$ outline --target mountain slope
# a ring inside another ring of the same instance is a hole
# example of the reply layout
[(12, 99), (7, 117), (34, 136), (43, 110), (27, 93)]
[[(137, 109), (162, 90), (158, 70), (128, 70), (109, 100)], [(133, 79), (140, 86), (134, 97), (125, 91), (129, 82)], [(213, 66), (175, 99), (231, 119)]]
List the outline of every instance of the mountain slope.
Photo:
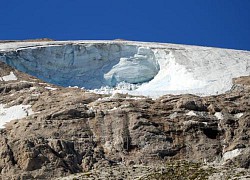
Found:
[[(180, 162), (185, 167), (189, 164), (203, 169), (198, 170), (216, 179), (223, 178), (249, 177), (250, 157), (250, 130), (250, 76), (244, 76), (230, 80), (230, 86), (224, 84), (220, 86), (231, 88), (226, 93), (204, 97), (188, 94), (170, 95), (168, 94), (155, 99), (147, 97), (116, 93), (110, 95), (94, 93), (84, 89), (59, 86), (45, 82), (33, 76), (31, 72), (35, 72), (35, 76), (45, 76), (54, 71), (54, 76), (45, 80), (53, 83), (61, 78), (70, 79), (67, 73), (61, 74), (65, 68), (70, 75), (71, 62), (66, 66), (65, 62), (69, 56), (68, 50), (73, 48), (72, 42), (41, 42), (36, 43), (5, 43), (1, 50), (2, 63), (0, 61), (0, 121), (5, 120), (0, 130), (0, 170), (2, 179), (50, 179), (83, 172), (86, 174), (79, 174), (79, 179), (88, 177), (95, 178), (131, 179), (137, 176), (153, 178), (161, 172), (163, 176), (169, 170), (175, 173), (178, 169), (170, 169)], [(194, 79), (205, 82), (211, 76), (225, 78), (224, 80), (218, 79), (213, 83), (222, 82), (226, 79), (249, 72), (249, 52), (188, 46), (160, 44), (150, 44), (135, 42), (140, 48), (131, 45), (121, 47), (130, 51), (118, 52), (115, 56), (125, 56), (130, 59), (116, 59), (117, 63), (106, 74), (107, 79), (103, 78), (105, 82), (112, 73), (122, 69), (124, 61), (130, 65), (139, 61), (147, 61), (140, 64), (147, 68), (153, 66), (150, 75), (157, 74), (146, 84), (141, 85), (135, 84), (129, 85), (139, 87), (133, 92), (139, 92), (140, 88), (146, 88), (141, 92), (150, 92), (150, 87), (157, 84), (157, 77), (164, 77), (163, 70), (155, 74), (155, 70), (163, 68), (153, 51), (161, 52), (162, 46), (165, 51), (171, 51), (169, 61), (187, 69), (188, 63), (192, 62), (195, 68), (191, 73), (192, 78), (197, 73), (203, 72), (204, 76)], [(215, 63), (212, 58), (206, 63), (206, 57), (200, 62), (193, 62), (204, 49), (212, 52), (214, 58), (218, 52), (216, 63), (226, 59), (230, 62), (238, 61), (242, 58), (242, 63), (231, 64), (223, 70), (224, 66), (214, 65), (220, 67), (214, 70), (209, 68), (205, 71), (202, 67), (212, 67), (211, 63)], [(76, 68), (88, 70), (98, 66), (97, 52), (89, 53), (94, 49), (111, 47), (112, 43), (92, 42), (86, 45), (81, 41), (83, 47), (91, 48), (80, 56), (90, 58), (89, 62), (95, 61), (97, 65)], [(180, 51), (188, 57), (185, 61), (181, 58), (177, 58), (176, 51)], [(79, 74), (81, 78), (86, 77), (82, 82), (93, 81), (89, 75)], [(102, 52), (101, 61), (112, 56)], [(59, 47), (57, 54), (49, 48), (53, 46)], [(55, 54), (47, 57), (52, 59), (44, 59), (44, 54)], [(212, 171), (206, 166), (213, 166), (218, 170)], [(30, 75), (18, 70), (29, 70)], [(72, 78), (77, 76), (72, 68)], [(217, 72), (217, 74), (205, 74), (205, 72)], [(227, 52), (224, 57), (218, 58), (224, 53), (220, 51)], [(201, 93), (197, 87), (189, 86)], [(59, 48), (69, 43), (63, 50)], [(123, 42), (118, 45), (129, 43), (133, 42)], [(40, 63), (45, 66), (35, 66)], [(90, 75), (97, 77), (94, 72)], [(41, 51), (41, 58), (37, 52)], [(55, 67), (51, 63), (58, 63)], [(189, 88), (184, 92), (191, 92)], [(74, 64), (77, 58), (73, 58)], [(169, 175), (162, 178), (170, 178)], [(187, 49), (178, 50), (183, 47)], [(187, 73), (183, 73), (185, 78)], [(17, 120), (15, 115), (19, 115)], [(154, 92), (158, 93), (157, 88)], [(159, 78), (159, 82), (163, 79)]]

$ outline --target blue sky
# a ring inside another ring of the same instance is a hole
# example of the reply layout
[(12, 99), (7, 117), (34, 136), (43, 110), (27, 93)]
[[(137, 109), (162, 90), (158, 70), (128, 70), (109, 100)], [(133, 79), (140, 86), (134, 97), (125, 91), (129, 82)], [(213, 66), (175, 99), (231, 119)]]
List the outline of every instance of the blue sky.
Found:
[(173, 43), (197, 45), (221, 47), (228, 48), (250, 50), (250, 0), (2, 0), (0, 11), (0, 39), (22, 39), (41, 38), (46, 37), (58, 40), (89, 39), (121, 39), (145, 41), (166, 42)]

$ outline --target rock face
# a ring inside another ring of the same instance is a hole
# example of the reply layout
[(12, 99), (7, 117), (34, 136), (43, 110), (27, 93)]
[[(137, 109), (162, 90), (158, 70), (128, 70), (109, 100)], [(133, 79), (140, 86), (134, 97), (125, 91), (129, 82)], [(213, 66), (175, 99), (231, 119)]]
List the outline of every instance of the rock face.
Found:
[(0, 103), (6, 108), (18, 105), (30, 105), (34, 114), (29, 114), (21, 120), (14, 120), (6, 124), (6, 128), (0, 130), (0, 170), (2, 179), (49, 179), (53, 177), (60, 177), (75, 173), (86, 172), (92, 169), (100, 169), (106, 167), (124, 165), (128, 167), (135, 165), (142, 165), (155, 166), (160, 163), (167, 161), (184, 160), (219, 165), (226, 165), (233, 167), (250, 168), (250, 76), (241, 77), (233, 80), (234, 85), (231, 90), (224, 94), (213, 96), (201, 97), (189, 94), (177, 95), (166, 95), (154, 100), (142, 96), (136, 97), (127, 94), (99, 95), (76, 88), (64, 88), (45, 83), (36, 78), (20, 72), (0, 62), (1, 77), (10, 75), (12, 71), (17, 80), (0, 81)]

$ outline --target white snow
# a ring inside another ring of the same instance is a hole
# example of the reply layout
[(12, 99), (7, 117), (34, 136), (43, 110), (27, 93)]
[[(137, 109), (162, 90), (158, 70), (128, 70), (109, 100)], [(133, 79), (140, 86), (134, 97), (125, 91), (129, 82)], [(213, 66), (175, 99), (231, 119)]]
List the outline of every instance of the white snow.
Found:
[(34, 114), (34, 113), (31, 108), (31, 105), (18, 105), (6, 108), (4, 104), (0, 104), (0, 128), (4, 128), (4, 127), (6, 123), (11, 121), (12, 120), (21, 119), (30, 115)]
[(57, 90), (57, 88), (49, 87), (45, 87), (45, 89), (52, 90), (52, 91)]
[(193, 111), (188, 111), (190, 112), (186, 113), (186, 115), (191, 116), (197, 116), (197, 114)]
[(224, 118), (222, 113), (221, 112), (217, 112), (213, 115), (219, 120), (223, 120), (223, 118)]
[(107, 86), (102, 86), (101, 88), (97, 89), (90, 90), (88, 91), (100, 94), (111, 94), (113, 95), (117, 93), (128, 93), (132, 91), (134, 91), (140, 87), (141, 86), (137, 84), (133, 84), (127, 83), (123, 81), (124, 82), (119, 82), (115, 87)]
[(147, 90), (156, 92), (163, 91), (180, 91), (192, 89), (197, 89), (205, 86), (207, 83), (203, 81), (196, 79), (194, 79), (193, 74), (186, 69), (184, 65), (178, 64), (172, 51), (167, 54), (161, 53), (163, 52), (155, 51), (160, 54), (158, 56), (158, 61), (160, 65), (161, 69), (161, 71), (155, 76), (153, 80), (148, 83), (143, 84), (140, 88), (137, 89), (137, 91), (147, 91)]
[(178, 114), (179, 113), (175, 112), (169, 115), (170, 120), (171, 119), (175, 119), (178, 115)]
[(232, 159), (240, 155), (242, 151), (241, 149), (233, 149), (235, 150), (225, 152), (223, 155), (223, 157), (222, 157), (224, 161), (229, 160), (227, 159)]
[(33, 91), (37, 89), (37, 87), (30, 87), (30, 91)]
[[(73, 86), (68, 86), (68, 88), (76, 88), (76, 89), (80, 87), (76, 86), (71, 87)], [(83, 87), (82, 89), (84, 89)]]
[(107, 111), (114, 111), (118, 109), (117, 107), (113, 107), (112, 109), (108, 109)]
[(201, 122), (206, 126), (209, 124), (206, 122)]
[(54, 42), (26, 42), (8, 43), (0, 44), (0, 59), (5, 62), (18, 69), (42, 79), (50, 83), (67, 87), (71, 86), (76, 86), (99, 93), (107, 93), (111, 94), (115, 91), (137, 95), (141, 95), (153, 97), (158, 97), (165, 94), (174, 94), (191, 93), (199, 95), (210, 95), (222, 93), (230, 89), (232, 85), (232, 78), (250, 74), (250, 52), (246, 51), (193, 46), (157, 43), (150, 43), (123, 41), (58, 41)]
[(192, 124), (198, 124), (200, 122), (192, 120), (187, 120), (189, 121), (185, 121), (184, 120), (183, 125), (187, 126), (186, 125), (188, 126)]
[(17, 80), (17, 78), (13, 72), (11, 70), (10, 74), (2, 77), (0, 77), (0, 81), (8, 81)]
[(240, 118), (245, 114), (243, 113), (238, 113), (234, 115), (234, 117), (239, 119)]

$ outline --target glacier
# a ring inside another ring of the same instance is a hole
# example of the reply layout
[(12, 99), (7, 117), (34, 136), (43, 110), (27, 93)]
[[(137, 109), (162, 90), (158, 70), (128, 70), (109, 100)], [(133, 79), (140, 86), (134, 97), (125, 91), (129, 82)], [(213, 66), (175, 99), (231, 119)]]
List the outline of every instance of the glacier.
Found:
[(190, 93), (200, 95), (211, 95), (223, 93), (231, 88), (232, 84), (232, 78), (243, 76), (250, 75), (250, 52), (248, 51), (184, 45), (129, 41), (61, 41), (39, 42), (22, 42), (0, 43), (0, 61), (4, 62), (9, 65), (21, 71), (39, 78), (47, 82), (64, 87), (73, 86), (83, 87), (85, 89), (99, 93), (110, 93), (117, 92), (154, 97), (158, 97), (165, 94), (177, 94)]

